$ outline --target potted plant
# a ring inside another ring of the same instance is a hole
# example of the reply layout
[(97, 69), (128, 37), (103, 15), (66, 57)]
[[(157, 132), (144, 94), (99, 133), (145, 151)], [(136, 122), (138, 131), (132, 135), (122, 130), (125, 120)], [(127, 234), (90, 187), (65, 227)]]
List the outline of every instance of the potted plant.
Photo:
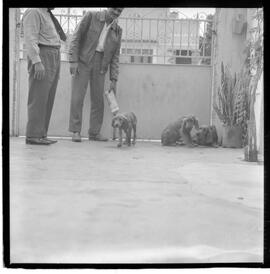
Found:
[(261, 8), (256, 10), (254, 17), (255, 23), (256, 26), (252, 28), (250, 32), (251, 34), (245, 49), (246, 58), (240, 73), (236, 74), (232, 77), (228, 68), (224, 69), (223, 62), (221, 65), (221, 87), (218, 89), (217, 98), (218, 103), (214, 102), (213, 107), (224, 127), (223, 130), (222, 143), (223, 147), (244, 147), (245, 160), (250, 161), (257, 161), (258, 159), (255, 112), (255, 107), (257, 87), (263, 71), (263, 11)]
[(215, 102), (213, 103), (213, 107), (223, 125), (222, 142), (223, 147), (239, 148), (243, 147), (246, 141), (246, 136), (247, 126), (246, 122), (248, 118), (249, 111), (249, 107), (247, 89), (248, 82), (249, 78), (245, 70), (243, 70), (238, 74), (231, 75), (229, 68), (226, 65), (225, 69), (222, 61), (221, 66), (221, 84), (218, 89), (217, 96), (217, 103)]

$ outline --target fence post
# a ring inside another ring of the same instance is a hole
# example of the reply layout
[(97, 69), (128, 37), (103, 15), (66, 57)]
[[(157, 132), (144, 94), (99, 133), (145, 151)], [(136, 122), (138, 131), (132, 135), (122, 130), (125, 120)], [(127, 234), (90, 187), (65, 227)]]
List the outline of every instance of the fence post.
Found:
[(18, 109), (19, 105), (18, 101), (19, 97), (18, 94), (19, 84), (18, 86), (19, 78), (19, 52), (20, 30), (20, 10), (17, 8), (9, 8), (9, 45), (10, 49), (9, 54), (9, 73), (10, 71), (9, 79), (10, 93), (9, 91), (10, 101), (10, 120), (11, 118), (10, 124), (11, 126), (9, 134), (12, 136), (18, 136), (19, 132), (18, 117)]
[(216, 80), (216, 75), (215, 71), (216, 67), (216, 60), (217, 40), (216, 33), (218, 21), (217, 8), (216, 10), (212, 20), (212, 29), (211, 48), (211, 61), (210, 59), (211, 65), (211, 86), (210, 105), (210, 125), (212, 125), (214, 124), (214, 120), (213, 113), (214, 115), (213, 103), (215, 98)]

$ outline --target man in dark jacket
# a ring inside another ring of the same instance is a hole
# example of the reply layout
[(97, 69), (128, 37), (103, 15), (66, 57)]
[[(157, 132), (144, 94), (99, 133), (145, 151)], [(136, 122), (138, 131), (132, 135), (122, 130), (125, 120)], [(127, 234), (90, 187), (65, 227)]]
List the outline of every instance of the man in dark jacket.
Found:
[(83, 104), (89, 80), (90, 80), (91, 114), (90, 113), (89, 140), (102, 141), (107, 141), (107, 138), (101, 136), (100, 131), (103, 122), (104, 106), (104, 98), (103, 100), (105, 75), (110, 65), (110, 78), (111, 82), (110, 89), (116, 92), (116, 83), (118, 78), (119, 68), (119, 55), (120, 51), (122, 30), (117, 23), (116, 19), (120, 16), (123, 8), (110, 8), (106, 10), (98, 12), (87, 12), (82, 19), (80, 23), (77, 27), (71, 39), (69, 52), (70, 72), (72, 75), (72, 90), (70, 112), (69, 132), (73, 132), (72, 141), (77, 142), (81, 142), (82, 112)]

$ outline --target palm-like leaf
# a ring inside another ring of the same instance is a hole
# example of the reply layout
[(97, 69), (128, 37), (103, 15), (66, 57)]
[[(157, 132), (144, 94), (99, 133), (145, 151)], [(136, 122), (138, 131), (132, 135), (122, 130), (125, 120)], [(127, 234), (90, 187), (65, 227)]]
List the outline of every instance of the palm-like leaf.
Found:
[(246, 119), (247, 107), (248, 103), (246, 93), (247, 95), (247, 85), (249, 77), (248, 75), (242, 72), (239, 74), (234, 73), (234, 75), (232, 76), (228, 67), (226, 65), (225, 69), (222, 61), (221, 66), (221, 84), (217, 92), (217, 102), (218, 103), (214, 102), (213, 107), (219, 118), (223, 124), (232, 126), (235, 125), (240, 125)]

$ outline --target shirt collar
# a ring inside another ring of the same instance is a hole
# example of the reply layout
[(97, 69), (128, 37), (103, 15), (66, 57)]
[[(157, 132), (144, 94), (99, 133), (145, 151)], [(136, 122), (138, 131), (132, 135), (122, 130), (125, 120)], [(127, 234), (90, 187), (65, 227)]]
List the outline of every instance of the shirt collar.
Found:
[[(101, 22), (105, 22), (105, 21), (107, 10), (102, 10), (104, 11), (99, 12), (99, 19)], [(114, 19), (111, 24), (110, 23), (112, 29), (116, 30), (118, 20), (116, 19)]]

